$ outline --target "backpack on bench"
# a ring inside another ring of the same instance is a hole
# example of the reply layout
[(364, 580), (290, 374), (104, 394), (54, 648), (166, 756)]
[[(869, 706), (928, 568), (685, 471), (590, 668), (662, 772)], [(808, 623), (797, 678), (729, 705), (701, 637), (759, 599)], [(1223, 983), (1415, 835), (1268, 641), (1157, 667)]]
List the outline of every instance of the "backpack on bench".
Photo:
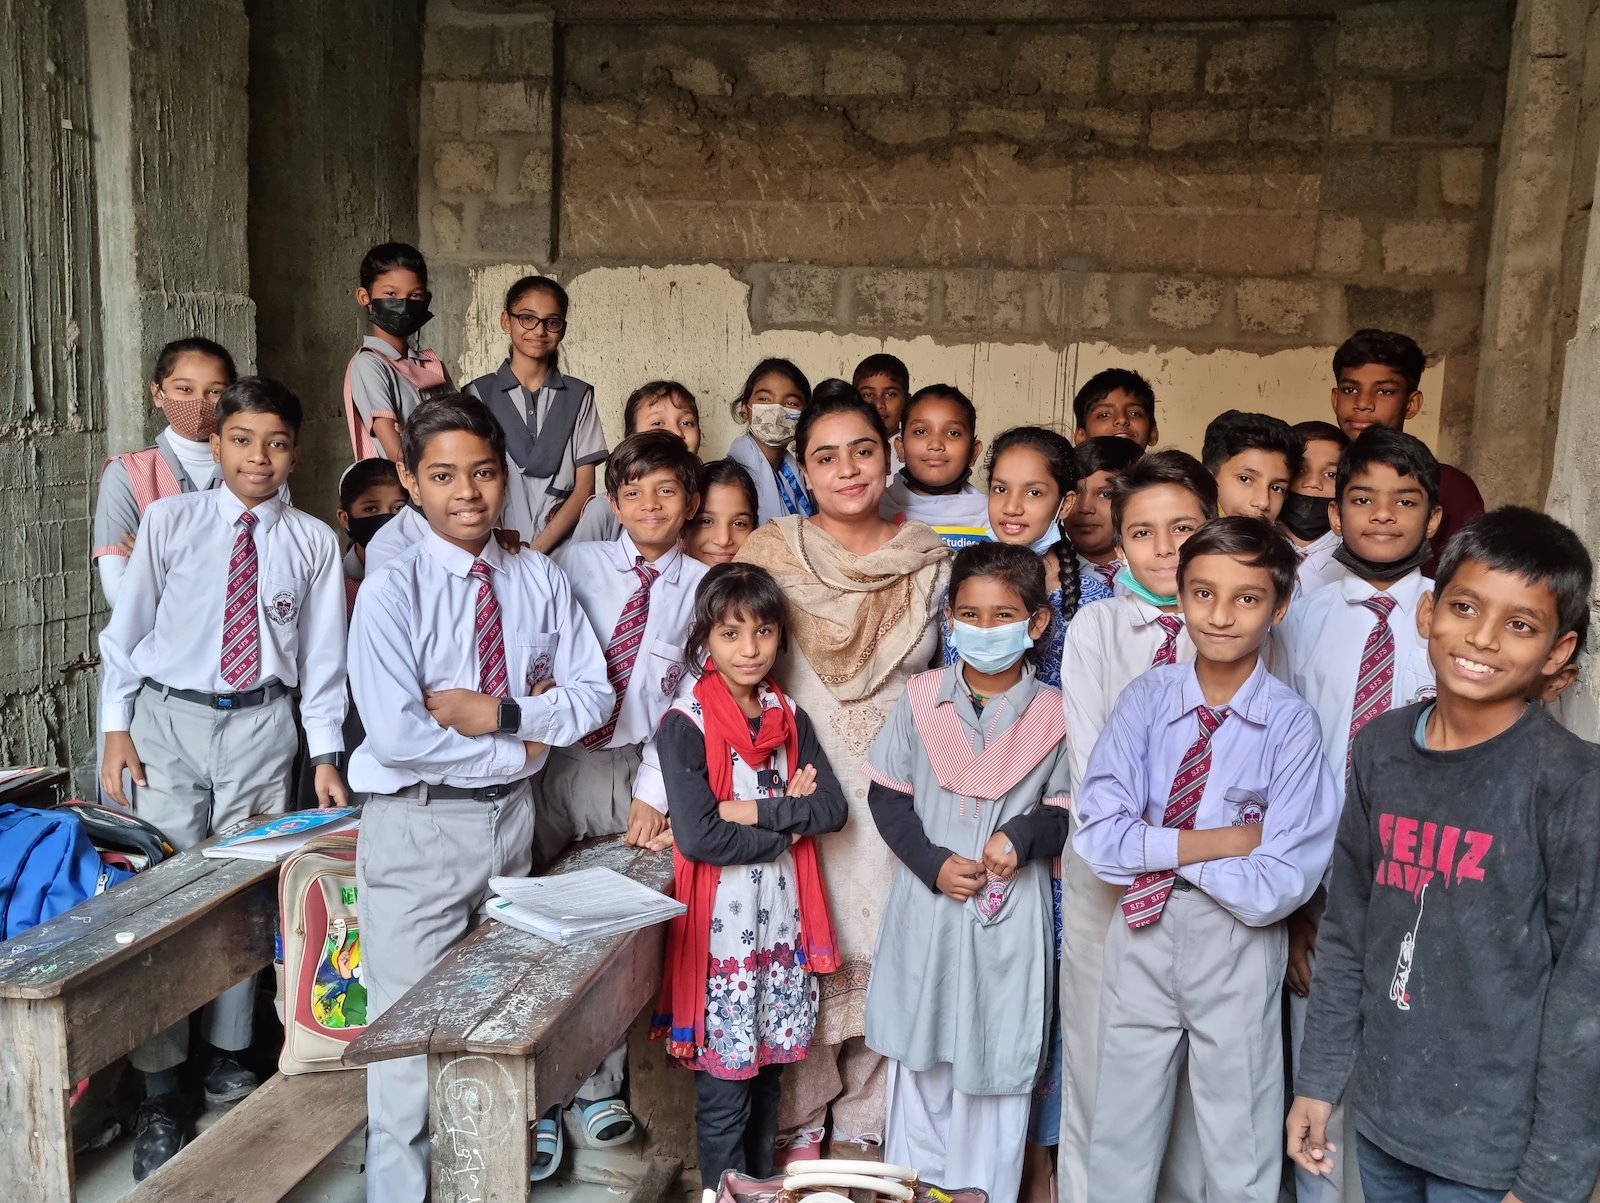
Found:
[(278, 1002), (286, 1037), (278, 1068), (286, 1075), (345, 1068), (340, 1060), (346, 1045), (362, 1034), (367, 1022), (367, 993), (363, 982), (359, 921), (357, 916), (356, 853), (358, 832), (346, 831), (312, 840), (284, 861), (279, 878), (280, 921), (278, 971)]
[(51, 918), (133, 876), (129, 871), (104, 863), (76, 816), (53, 809), (35, 809), (0, 803), (0, 940), (8, 940), (33, 926)]

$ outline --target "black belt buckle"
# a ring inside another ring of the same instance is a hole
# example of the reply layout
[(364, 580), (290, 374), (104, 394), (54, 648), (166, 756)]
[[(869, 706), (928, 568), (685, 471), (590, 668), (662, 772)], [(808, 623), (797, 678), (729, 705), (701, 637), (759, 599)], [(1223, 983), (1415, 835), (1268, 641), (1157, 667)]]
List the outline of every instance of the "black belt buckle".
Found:
[(476, 791), (475, 796), (477, 800), (487, 802), (497, 801), (509, 794), (511, 787), (506, 785), (487, 787)]

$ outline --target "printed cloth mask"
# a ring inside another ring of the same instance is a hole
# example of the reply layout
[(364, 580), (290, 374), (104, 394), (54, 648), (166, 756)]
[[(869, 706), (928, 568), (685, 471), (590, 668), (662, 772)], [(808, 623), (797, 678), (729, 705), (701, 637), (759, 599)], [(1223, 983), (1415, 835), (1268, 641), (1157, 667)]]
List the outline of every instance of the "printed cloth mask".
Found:
[(1329, 498), (1323, 496), (1290, 492), (1286, 497), (1279, 517), (1281, 522), (1296, 538), (1310, 542), (1322, 537), (1331, 529), (1329, 513)]
[(952, 642), (961, 660), (979, 672), (992, 675), (1005, 671), (1015, 664), (1034, 643), (1025, 620), (992, 627), (981, 627), (955, 620), (952, 625)]
[(169, 396), (163, 389), (158, 389), (162, 404), (163, 413), (174, 432), (183, 438), (193, 442), (205, 442), (216, 432), (216, 401), (203, 395), (184, 397)]
[(796, 425), (801, 411), (773, 403), (760, 403), (749, 405), (749, 429), (754, 438), (768, 447), (786, 447), (794, 442), (796, 435)]
[(374, 298), (367, 306), (372, 325), (396, 337), (404, 339), (410, 338), (434, 317), (429, 310), (427, 301), (404, 298)]
[(347, 530), (353, 542), (363, 547), (367, 546), (375, 535), (381, 529), (394, 517), (394, 513), (382, 513), (349, 518)]

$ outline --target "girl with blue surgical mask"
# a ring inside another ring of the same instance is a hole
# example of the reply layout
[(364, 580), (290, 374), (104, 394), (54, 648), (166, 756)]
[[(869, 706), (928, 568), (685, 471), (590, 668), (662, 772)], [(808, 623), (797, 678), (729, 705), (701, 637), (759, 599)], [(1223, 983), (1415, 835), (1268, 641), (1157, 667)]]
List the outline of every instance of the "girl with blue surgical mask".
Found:
[(1016, 1200), (1022, 1185), (1035, 1086), (1051, 1057), (1053, 910), (1050, 865), (1068, 836), (1069, 772), (1060, 692), (1040, 682), (1032, 665), (1051, 618), (1040, 556), (1025, 546), (986, 542), (961, 549), (954, 559), (948, 616), (958, 662), (914, 677), (868, 755), (869, 807), (879, 833), (898, 861), (878, 941), (866, 1004), (866, 1044), (888, 1060), (884, 1161), (917, 1166), (933, 1179), (976, 1184), (996, 1200)]

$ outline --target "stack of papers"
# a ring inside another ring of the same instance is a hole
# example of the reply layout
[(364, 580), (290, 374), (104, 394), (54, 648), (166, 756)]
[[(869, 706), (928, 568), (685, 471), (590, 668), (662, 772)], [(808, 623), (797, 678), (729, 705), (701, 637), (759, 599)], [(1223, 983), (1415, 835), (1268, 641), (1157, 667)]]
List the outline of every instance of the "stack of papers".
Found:
[(356, 808), (331, 808), (303, 811), (284, 815), (260, 826), (205, 847), (201, 852), (204, 857), (216, 859), (246, 859), (271, 862), (281, 861), (313, 838), (356, 827), (360, 811)]
[(495, 919), (558, 944), (567, 945), (662, 923), (686, 910), (685, 905), (611, 869), (591, 868), (569, 873), (531, 878), (495, 877), (489, 881), (493, 894), (487, 906), (488, 914)]

